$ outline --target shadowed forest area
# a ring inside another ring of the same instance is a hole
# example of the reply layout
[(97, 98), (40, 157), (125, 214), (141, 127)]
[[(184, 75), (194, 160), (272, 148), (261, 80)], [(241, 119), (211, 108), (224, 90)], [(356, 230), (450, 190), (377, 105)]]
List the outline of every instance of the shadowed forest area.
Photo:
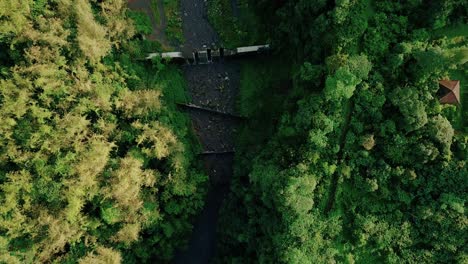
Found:
[[(467, 49), (467, 20), (468, 6), (465, 1), (287, 1), (262, 1), (251, 3), (275, 51), (274, 56), (280, 63), (268, 70), (269, 65), (252, 66), (242, 79), (239, 102), (240, 111), (251, 117), (238, 136), (234, 176), (230, 195), (221, 214), (220, 235), (217, 263), (465, 263), (467, 259), (466, 237), (468, 220), (466, 214), (468, 120), (466, 103)], [(440, 80), (460, 80), (461, 105), (440, 104), (437, 94)], [(289, 78), (289, 82), (273, 80), (282, 74)]]
[[(188, 43), (197, 48), (207, 32), (195, 32), (201, 23), (183, 24), (183, 16), (192, 19), (189, 1), (158, 0), (0, 0), (0, 187), (0, 263), (171, 263), (176, 253), (189, 245), (196, 220), (209, 200), (220, 212), (209, 211), (206, 217), (220, 217), (206, 221), (217, 225), (213, 263), (462, 263), (468, 262), (466, 196), (468, 176), (468, 78), (468, 3), (460, 0), (421, 1), (355, 0), (207, 0), (205, 16), (225, 48), (269, 43), (273, 50), (267, 56), (237, 59), (234, 68), (202, 65), (214, 72), (212, 80), (200, 81), (201, 68), (182, 68), (158, 57), (146, 61), (147, 53), (178, 50)], [(218, 133), (234, 136), (220, 143), (208, 127), (216, 118), (200, 118), (196, 123), (177, 104), (194, 102), (237, 113), (244, 118), (235, 127)], [(232, 176), (225, 167), (215, 176), (222, 180), (229, 173), (230, 184), (214, 190), (206, 165), (198, 156), (205, 142), (215, 142), (235, 154), (227, 164), (233, 168)], [(439, 80), (458, 80), (460, 87), (459, 103), (447, 104), (439, 102)], [(204, 101), (211, 86), (216, 100)], [(183, 35), (193, 28), (192, 40)], [(195, 133), (200, 130), (209, 131), (201, 137)], [(225, 197), (213, 202), (210, 197)]]

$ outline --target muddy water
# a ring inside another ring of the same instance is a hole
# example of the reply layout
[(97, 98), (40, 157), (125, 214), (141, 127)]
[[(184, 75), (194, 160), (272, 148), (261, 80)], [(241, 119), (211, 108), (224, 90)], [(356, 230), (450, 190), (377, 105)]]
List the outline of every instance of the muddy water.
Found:
[[(209, 263), (216, 251), (216, 231), (219, 210), (225, 196), (229, 190), (229, 185), (232, 174), (233, 158), (233, 153), (223, 153), (225, 154), (205, 155), (199, 157), (205, 168), (211, 183), (204, 209), (196, 219), (194, 223), (194, 228), (186, 249), (178, 251), (173, 262), (177, 264), (203, 263)], [(188, 86), (188, 93), (192, 104), (202, 107), (228, 113), (235, 114), (235, 103), (239, 88), (240, 68), (237, 63), (223, 61), (205, 65), (184, 66), (183, 70)], [(205, 151), (221, 152), (234, 150), (234, 134), (239, 120), (225, 115), (219, 115), (205, 111), (189, 110), (188, 112), (192, 120), (193, 129)], [(219, 45), (219, 38), (207, 20), (207, 4), (205, 0), (181, 0), (181, 4), (184, 35), (185, 39), (184, 52), (203, 49), (204, 46), (214, 46)]]

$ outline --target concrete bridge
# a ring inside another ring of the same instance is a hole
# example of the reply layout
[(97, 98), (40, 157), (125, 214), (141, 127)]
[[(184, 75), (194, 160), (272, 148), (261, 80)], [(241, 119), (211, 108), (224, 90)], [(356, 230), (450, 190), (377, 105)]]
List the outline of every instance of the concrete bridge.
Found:
[(226, 57), (230, 57), (259, 54), (268, 52), (270, 50), (270, 46), (267, 44), (265, 45), (260, 45), (240, 47), (233, 49), (215, 48), (211, 48), (205, 47), (201, 50), (195, 50), (191, 53), (177, 52), (153, 53), (147, 54), (149, 55), (145, 58), (149, 60), (155, 57), (160, 57), (178, 63), (185, 63), (190, 65), (203, 64), (208, 64), (217, 61)]

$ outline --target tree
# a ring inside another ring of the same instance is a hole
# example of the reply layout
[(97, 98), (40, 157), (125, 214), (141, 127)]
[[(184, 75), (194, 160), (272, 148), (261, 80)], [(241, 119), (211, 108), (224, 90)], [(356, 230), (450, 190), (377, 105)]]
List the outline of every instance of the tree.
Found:
[(419, 100), (419, 96), (415, 87), (408, 87), (406, 88), (398, 88), (393, 91), (390, 99), (393, 104), (398, 107), (399, 111), (403, 116), (404, 123), (404, 127), (406, 131), (413, 131), (419, 129), (428, 123), (428, 119), (423, 102)]
[[(7, 1), (0, 2), (0, 58), (0, 113), (3, 118), (0, 127), (0, 262), (17, 263), (42, 263), (46, 262), (93, 263), (147, 262), (150, 258), (165, 262), (171, 258), (176, 248), (182, 244), (191, 227), (191, 218), (203, 206), (204, 186), (207, 178), (194, 163), (195, 143), (190, 140), (187, 118), (177, 110), (172, 101), (162, 98), (159, 77), (148, 83), (148, 76), (154, 77), (154, 69), (143, 62), (132, 59), (136, 51), (144, 50), (148, 44), (133, 38), (132, 22), (128, 21), (125, 1), (76, 1), (62, 0), (54, 4), (43, 1)], [(171, 68), (173, 77), (181, 81), (180, 73)]]
[(433, 117), (429, 122), (429, 131), (430, 135), (441, 147), (441, 151), (446, 154), (450, 154), (450, 148), (454, 134), (454, 130), (448, 120), (440, 115)]
[(359, 79), (348, 70), (344, 68), (339, 68), (336, 72), (332, 77), (327, 77), (324, 92), (327, 100), (334, 100), (349, 99), (353, 94), (356, 87), (359, 83)]
[(100, 264), (117, 264), (121, 263), (121, 257), (120, 253), (112, 249), (101, 246), (100, 246), (96, 248), (95, 253), (89, 253), (83, 258), (79, 260), (80, 264), (89, 264), (93, 263)]
[(13, 37), (21, 32), (23, 28), (27, 23), (27, 15), (29, 14), (32, 1), (8, 0), (0, 2), (0, 42), (6, 42)]
[(78, 30), (78, 43), (81, 50), (86, 57), (92, 62), (96, 62), (109, 52), (111, 45), (110, 41), (107, 37), (108, 32), (105, 27), (102, 26), (95, 21), (91, 8), (91, 6), (89, 2), (85, 0), (78, 0), (74, 7), (76, 13)]

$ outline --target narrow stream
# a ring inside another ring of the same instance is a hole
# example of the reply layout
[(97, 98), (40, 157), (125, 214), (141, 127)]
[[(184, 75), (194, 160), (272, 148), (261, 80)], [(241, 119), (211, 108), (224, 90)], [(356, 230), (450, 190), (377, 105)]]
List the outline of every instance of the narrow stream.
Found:
[[(238, 120), (225, 116), (218, 115), (205, 111), (188, 110), (195, 132), (201, 143), (204, 151), (217, 152), (225, 152), (220, 154), (214, 154), (199, 156), (200, 160), (204, 165), (210, 180), (210, 187), (204, 208), (194, 223), (194, 228), (187, 248), (176, 253), (173, 263), (180, 264), (198, 263), (202, 264), (209, 263), (216, 251), (216, 232), (219, 210), (225, 196), (229, 190), (229, 186), (232, 175), (233, 152), (234, 146), (233, 138)], [(235, 102), (239, 87), (240, 71), (239, 65), (234, 62), (215, 62), (211, 64), (186, 66), (182, 67), (188, 86), (188, 93), (191, 100), (191, 104), (205, 108), (235, 114)], [(207, 20), (207, 8), (205, 0), (181, 0), (181, 4), (184, 35), (186, 41), (183, 50), (187, 53), (219, 45), (219, 40), (218, 36)]]

